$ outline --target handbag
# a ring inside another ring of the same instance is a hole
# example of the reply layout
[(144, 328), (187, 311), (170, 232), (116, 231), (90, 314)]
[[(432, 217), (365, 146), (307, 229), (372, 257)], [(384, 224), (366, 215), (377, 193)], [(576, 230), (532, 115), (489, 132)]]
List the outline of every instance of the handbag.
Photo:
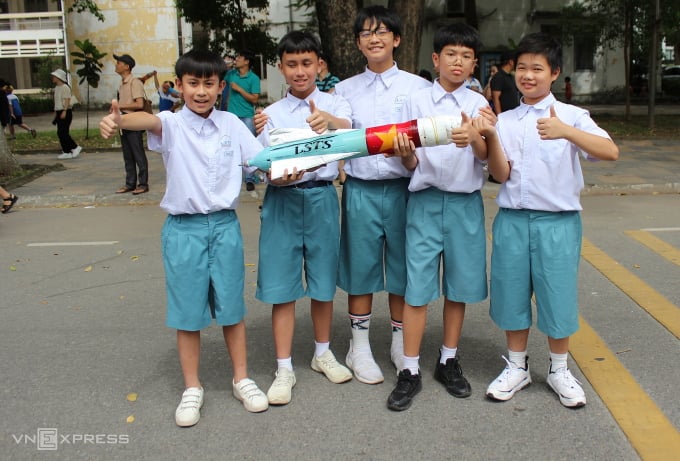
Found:
[(149, 113), (149, 114), (153, 114), (151, 100), (147, 99), (145, 94), (145, 96), (143, 102), (143, 111)]

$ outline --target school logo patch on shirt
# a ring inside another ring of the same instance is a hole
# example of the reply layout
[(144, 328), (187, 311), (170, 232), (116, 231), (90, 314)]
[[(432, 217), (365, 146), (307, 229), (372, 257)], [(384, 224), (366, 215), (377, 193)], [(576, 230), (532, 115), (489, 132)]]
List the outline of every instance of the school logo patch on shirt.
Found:
[(394, 100), (394, 112), (399, 114), (402, 110), (403, 106), (407, 100), (408, 96), (406, 95), (397, 95)]

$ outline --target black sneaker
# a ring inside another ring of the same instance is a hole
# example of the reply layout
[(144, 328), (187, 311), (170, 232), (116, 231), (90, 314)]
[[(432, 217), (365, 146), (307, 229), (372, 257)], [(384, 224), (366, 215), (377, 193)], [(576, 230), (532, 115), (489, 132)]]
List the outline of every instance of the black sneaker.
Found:
[(451, 358), (446, 360), (446, 364), (441, 364), (438, 359), (434, 375), (435, 379), (444, 385), (448, 393), (458, 398), (463, 398), (471, 396), (471, 386), (464, 376), (457, 358)]
[(387, 406), (390, 410), (397, 411), (402, 411), (408, 409), (411, 405), (413, 399), (422, 389), (422, 382), (420, 374), (412, 375), (410, 370), (406, 370), (399, 371), (397, 383), (394, 389), (391, 393), (388, 399)]

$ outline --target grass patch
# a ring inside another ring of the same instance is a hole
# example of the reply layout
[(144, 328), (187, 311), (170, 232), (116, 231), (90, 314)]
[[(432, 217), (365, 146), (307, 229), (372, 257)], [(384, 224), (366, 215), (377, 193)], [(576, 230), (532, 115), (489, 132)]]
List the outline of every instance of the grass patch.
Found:
[[(28, 132), (17, 132), (15, 140), (7, 140), (9, 147), (13, 153), (44, 152), (61, 152), (61, 148), (56, 131), (38, 131), (36, 138), (32, 138)], [(84, 129), (71, 129), (70, 133), (75, 142), (87, 151), (111, 149), (117, 149), (112, 146), (114, 139), (104, 139), (99, 135), (98, 120), (96, 126), (91, 126), (87, 131)]]
[(615, 139), (680, 139), (680, 115), (655, 115), (655, 130), (650, 130), (648, 126), (648, 117), (645, 115), (631, 115), (631, 119), (628, 122), (623, 116), (608, 114), (595, 114), (591, 117)]

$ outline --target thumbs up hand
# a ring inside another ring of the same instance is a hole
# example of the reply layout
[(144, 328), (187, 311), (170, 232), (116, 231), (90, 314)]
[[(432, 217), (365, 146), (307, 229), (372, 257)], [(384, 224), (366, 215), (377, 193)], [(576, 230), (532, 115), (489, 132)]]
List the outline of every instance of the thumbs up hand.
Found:
[(567, 125), (565, 124), (558, 118), (554, 105), (551, 105), (549, 112), (550, 116), (545, 118), (541, 118), (537, 120), (537, 128), (540, 138), (544, 140), (560, 139), (565, 137)]
[(101, 120), (99, 125), (100, 129), (100, 133), (103, 138), (108, 139), (116, 133), (119, 127), (121, 116), (118, 101), (114, 99), (111, 104), (110, 114), (106, 116)]
[(310, 125), (310, 128), (318, 134), (325, 132), (329, 126), (329, 114), (326, 112), (320, 110), (316, 105), (313, 100), (310, 100), (309, 103), (311, 115), (305, 121)]
[(460, 127), (452, 130), (452, 134), (451, 138), (456, 147), (463, 148), (467, 147), (470, 143), (471, 139), (471, 131), (476, 129), (472, 125), (470, 117), (464, 112), (461, 112), (462, 121)]

